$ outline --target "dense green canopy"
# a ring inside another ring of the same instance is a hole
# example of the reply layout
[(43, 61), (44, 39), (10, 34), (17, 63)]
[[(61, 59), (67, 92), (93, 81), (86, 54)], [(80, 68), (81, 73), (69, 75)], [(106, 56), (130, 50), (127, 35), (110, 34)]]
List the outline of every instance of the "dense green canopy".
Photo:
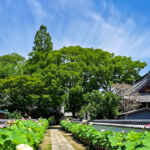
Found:
[[(29, 57), (21, 67), (17, 70), (10, 66), (11, 70), (0, 67), (1, 74), (7, 74), (7, 76), (1, 76), (0, 84), (1, 98), (1, 104), (8, 104), (7, 109), (11, 111), (17, 110), (24, 114), (28, 112), (29, 115), (33, 115), (37, 117), (42, 116), (48, 116), (53, 110), (59, 112), (62, 105), (64, 105), (66, 111), (71, 111), (75, 117), (76, 113), (80, 115), (87, 112), (91, 114), (92, 117), (107, 118), (114, 118), (118, 111), (119, 102), (120, 98), (111, 92), (111, 87), (113, 83), (126, 83), (131, 84), (140, 78), (139, 72), (146, 66), (146, 63), (138, 61), (133, 61), (131, 57), (121, 56), (116, 56), (112, 53), (100, 49), (86, 48), (79, 46), (74, 46), (64, 47), (58, 50), (53, 50), (53, 46), (50, 35), (47, 31), (46, 27), (42, 25), (35, 35), (34, 45)], [(19, 68), (17, 65), (25, 61), (22, 56), (15, 54), (0, 56), (0, 65), (13, 66)], [(17, 57), (12, 57), (7, 64), (4, 58), (10, 56), (19, 56)], [(92, 108), (94, 113), (91, 112)]]

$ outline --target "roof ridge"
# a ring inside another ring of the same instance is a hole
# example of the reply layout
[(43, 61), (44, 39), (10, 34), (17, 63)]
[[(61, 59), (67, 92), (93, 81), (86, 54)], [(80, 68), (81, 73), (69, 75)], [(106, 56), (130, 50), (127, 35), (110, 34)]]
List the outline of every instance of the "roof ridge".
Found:
[(135, 89), (140, 90), (138, 89), (144, 86), (143, 84), (147, 83), (150, 79), (148, 78), (150, 75), (150, 71), (142, 77), (139, 81), (132, 85), (132, 87), (128, 89), (127, 94), (130, 94), (134, 92), (135, 91), (137, 90)]

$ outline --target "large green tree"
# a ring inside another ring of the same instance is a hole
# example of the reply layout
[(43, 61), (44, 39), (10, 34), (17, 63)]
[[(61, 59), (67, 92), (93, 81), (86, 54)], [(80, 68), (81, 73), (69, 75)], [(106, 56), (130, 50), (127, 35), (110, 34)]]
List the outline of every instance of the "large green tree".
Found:
[(18, 111), (22, 112), (22, 114), (28, 113), (30, 116), (32, 111), (33, 113), (33, 108), (37, 108), (37, 106), (42, 98), (44, 85), (38, 77), (30, 76), (15, 76), (0, 80), (1, 99), (1, 104), (5, 104), (4, 107), (5, 108), (6, 108), (10, 111)]
[(49, 74), (48, 74), (46, 79), (39, 77), (41, 76), (34, 75), (30, 76), (32, 75), (13, 76), (5, 79), (1, 79), (0, 82), (0, 92), (1, 90), (0, 97), (0, 101), (1, 105), (0, 107), (7, 109), (11, 112), (14, 111), (18, 111), (25, 115), (25, 114), (29, 115), (33, 117), (49, 117), (47, 116), (54, 112), (59, 112), (61, 104), (63, 100), (61, 99), (63, 94), (64, 94), (62, 88), (59, 87), (58, 81), (54, 79), (53, 75)]
[[(46, 68), (47, 72), (53, 72), (58, 79), (59, 77), (60, 84), (64, 87), (66, 94), (66, 102), (67, 110), (70, 110), (74, 114), (79, 111), (85, 102), (82, 96), (87, 93), (93, 92), (93, 90), (97, 90), (101, 89), (103, 91), (107, 92), (111, 92), (111, 85), (114, 83), (132, 83), (136, 80), (140, 78), (139, 73), (141, 69), (145, 67), (145, 63), (138, 61), (133, 61), (130, 57), (116, 56), (114, 54), (104, 51), (100, 49), (87, 48), (83, 48), (79, 46), (72, 46), (68, 47), (64, 47), (58, 51), (54, 51), (49, 54), (47, 61), (48, 66)], [(55, 71), (52, 69), (55, 68)]]
[[(83, 108), (91, 108), (91, 110), (95, 107), (97, 97), (99, 100), (99, 106), (107, 106), (110, 110), (105, 107), (106, 112), (104, 117), (114, 117), (115, 114), (113, 110), (117, 111), (118, 101), (118, 97), (111, 93), (111, 87), (113, 83), (129, 83), (131, 84), (135, 81), (140, 78), (140, 70), (144, 68), (146, 64), (142, 62), (138, 61), (133, 61), (130, 57), (120, 56), (116, 56), (112, 53), (110, 53), (101, 49), (85, 48), (78, 46), (74, 46), (64, 47), (58, 50), (53, 50), (53, 46), (50, 35), (47, 31), (47, 28), (43, 25), (41, 25), (39, 30), (36, 33), (34, 40), (34, 45), (32, 51), (29, 55), (29, 59), (26, 61), (24, 69), (25, 71), (25, 75), (15, 77), (15, 78), (10, 77), (5, 80), (1, 82), (0, 88), (3, 97), (2, 101), (6, 99), (11, 102), (16, 99), (16, 102), (13, 106), (16, 104), (17, 110), (19, 105), (25, 104), (25, 108), (20, 110), (30, 111), (28, 108), (32, 108), (37, 107), (36, 114), (41, 113), (46, 116), (51, 108), (59, 111), (62, 104), (65, 104), (67, 110), (71, 111), (74, 115), (78, 112)], [(87, 96), (87, 101), (84, 97), (90, 94), (94, 93), (94, 97)], [(97, 109), (94, 111), (100, 115), (100, 114), (97, 107)], [(30, 106), (31, 101), (32, 107), (27, 107)], [(94, 99), (95, 103), (91, 101)], [(98, 90), (98, 93), (94, 92)]]

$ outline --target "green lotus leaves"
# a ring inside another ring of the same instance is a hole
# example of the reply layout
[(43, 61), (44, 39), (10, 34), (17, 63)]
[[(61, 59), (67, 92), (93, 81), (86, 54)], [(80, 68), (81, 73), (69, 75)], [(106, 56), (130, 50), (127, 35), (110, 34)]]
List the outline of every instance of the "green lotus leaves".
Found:
[(64, 121), (61, 121), (61, 125), (64, 130), (68, 132), (71, 132), (73, 136), (79, 140), (83, 143), (87, 145), (92, 148), (96, 149), (100, 149), (119, 150), (150, 150), (150, 132), (142, 130), (144, 131), (142, 132), (137, 132), (131, 131), (127, 133), (123, 132), (109, 131), (105, 130), (101, 130), (99, 131), (90, 125), (81, 124), (77, 123), (74, 123), (66, 121), (62, 120)]
[(43, 119), (37, 121), (27, 120), (19, 120), (13, 121), (10, 125), (10, 122), (9, 121), (6, 128), (4, 128), (0, 129), (0, 150), (16, 150), (16, 146), (20, 144), (25, 144), (29, 145), (35, 149), (37, 149), (39, 144), (43, 138), (47, 127), (48, 125), (48, 121)]

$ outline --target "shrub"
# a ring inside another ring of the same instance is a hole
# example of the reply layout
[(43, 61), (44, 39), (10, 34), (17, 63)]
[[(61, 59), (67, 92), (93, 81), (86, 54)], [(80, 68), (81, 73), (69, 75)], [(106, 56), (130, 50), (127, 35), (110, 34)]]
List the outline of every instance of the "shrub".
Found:
[(20, 113), (16, 111), (12, 112), (7, 112), (7, 116), (6, 114), (7, 119), (21, 119), (22, 117), (21, 113)]
[(56, 123), (56, 118), (53, 116), (52, 116), (48, 118), (48, 121), (49, 125), (55, 125)]

